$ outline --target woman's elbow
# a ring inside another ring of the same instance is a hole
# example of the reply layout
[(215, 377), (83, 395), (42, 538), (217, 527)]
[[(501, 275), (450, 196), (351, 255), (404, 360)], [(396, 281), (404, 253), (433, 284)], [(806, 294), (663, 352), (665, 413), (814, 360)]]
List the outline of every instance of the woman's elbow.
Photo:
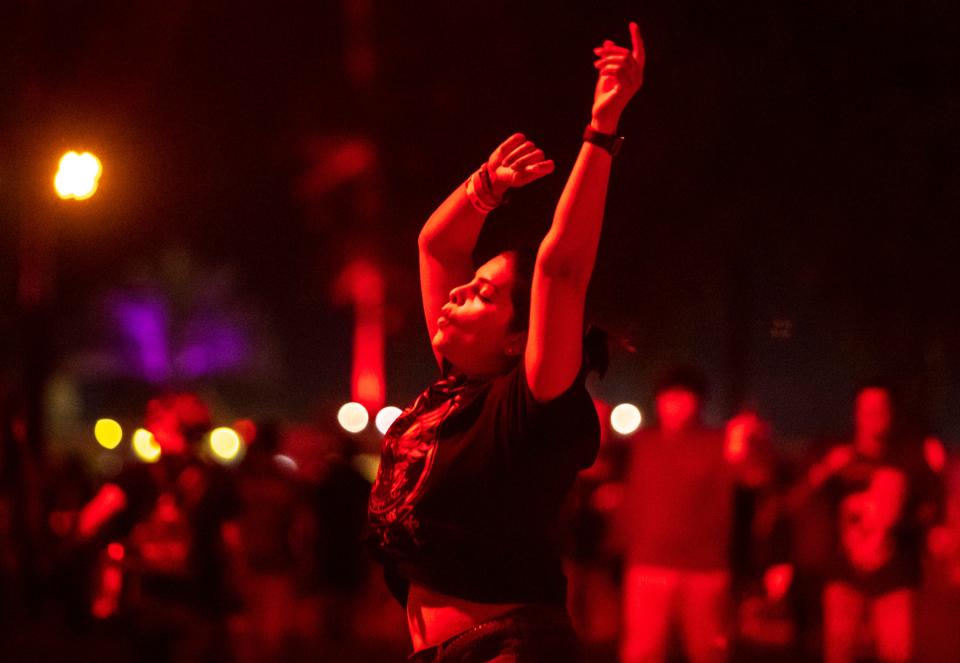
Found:
[(537, 271), (543, 276), (552, 280), (573, 283), (585, 283), (589, 282), (592, 270), (592, 262), (573, 252), (563, 252), (551, 247), (543, 247), (538, 254), (536, 264)]
[(435, 233), (430, 232), (427, 228), (421, 230), (418, 236), (418, 249), (422, 252), (428, 253), (432, 251), (436, 250), (437, 239)]
[(418, 249), (421, 255), (426, 255), (442, 261), (456, 261), (469, 260), (472, 250), (468, 247), (460, 246), (446, 238), (439, 236), (435, 233), (427, 231), (422, 231), (418, 237)]

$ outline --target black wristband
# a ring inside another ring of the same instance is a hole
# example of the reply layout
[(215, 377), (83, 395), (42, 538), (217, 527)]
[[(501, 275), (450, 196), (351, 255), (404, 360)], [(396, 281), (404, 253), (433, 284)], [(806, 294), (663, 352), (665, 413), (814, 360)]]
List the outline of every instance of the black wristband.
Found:
[(607, 134), (595, 130), (587, 125), (583, 135), (583, 141), (597, 146), (605, 150), (613, 157), (618, 154), (622, 146), (624, 139), (622, 136)]

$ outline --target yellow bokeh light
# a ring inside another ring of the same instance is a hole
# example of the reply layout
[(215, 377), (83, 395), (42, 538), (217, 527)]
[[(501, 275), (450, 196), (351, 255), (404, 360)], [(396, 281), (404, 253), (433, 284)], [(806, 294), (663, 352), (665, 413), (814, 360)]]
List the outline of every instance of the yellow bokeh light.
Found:
[(122, 440), (123, 433), (121, 425), (115, 420), (104, 418), (97, 421), (94, 427), (94, 434), (95, 438), (100, 445), (107, 449), (114, 449), (119, 445)]
[(358, 433), (364, 430), (369, 422), (369, 415), (365, 407), (359, 403), (351, 402), (342, 406), (339, 410), (337, 416), (338, 421), (345, 430), (352, 433)]
[(638, 429), (642, 422), (642, 415), (640, 410), (635, 405), (628, 403), (623, 403), (616, 406), (612, 411), (610, 417), (610, 421), (611, 425), (616, 432), (621, 435), (629, 435)]
[(375, 418), (375, 426), (381, 434), (386, 434), (387, 431), (397, 418), (402, 412), (400, 408), (393, 406), (386, 406), (378, 412)]
[(226, 461), (232, 461), (236, 459), (241, 450), (242, 444), (240, 436), (234, 429), (227, 427), (220, 427), (215, 429), (210, 433), (209, 442), (210, 448), (213, 453), (219, 460)]
[(380, 462), (380, 458), (379, 454), (360, 453), (354, 456), (351, 462), (355, 470), (371, 484), (375, 482), (379, 470)]
[(63, 199), (85, 200), (93, 196), (97, 189), (102, 172), (102, 165), (99, 159), (88, 151), (81, 154), (74, 151), (69, 151), (60, 159), (58, 170), (54, 179), (54, 187), (58, 196)]
[(142, 460), (149, 463), (157, 462), (161, 455), (161, 447), (157, 442), (153, 434), (145, 429), (140, 428), (135, 431), (132, 438), (132, 443), (133, 449), (137, 456)]

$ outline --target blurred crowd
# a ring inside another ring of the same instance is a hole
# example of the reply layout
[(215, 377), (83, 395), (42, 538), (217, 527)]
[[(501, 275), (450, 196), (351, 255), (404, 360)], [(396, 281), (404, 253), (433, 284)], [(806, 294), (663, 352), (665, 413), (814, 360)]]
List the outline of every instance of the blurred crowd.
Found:
[(739, 412), (717, 431), (704, 425), (700, 416), (708, 393), (702, 374), (687, 366), (665, 372), (654, 387), (657, 424), (623, 437), (611, 436), (601, 448), (601, 459), (581, 479), (573, 521), (574, 542), (571, 547), (572, 611), (588, 641), (606, 641), (622, 662), (822, 661), (833, 663), (960, 660), (960, 481), (960, 465), (943, 442), (897, 418), (897, 389), (880, 380), (863, 383), (851, 397), (851, 434), (834, 439), (816, 440), (794, 450), (776, 442), (770, 425), (752, 411)]
[[(571, 614), (593, 660), (632, 663), (664, 661), (960, 661), (960, 464), (937, 437), (917, 434), (898, 420), (895, 389), (879, 381), (866, 383), (850, 398), (852, 434), (787, 450), (756, 412), (739, 412), (718, 430), (704, 425), (701, 414), (709, 393), (702, 375), (693, 368), (680, 367), (662, 374), (654, 389), (656, 422), (629, 434), (616, 434), (606, 425), (599, 461), (582, 475), (568, 506), (564, 541)], [(170, 393), (148, 402), (143, 423), (162, 452), (152, 463), (133, 457), (107, 471), (93, 469), (81, 456), (42, 454), (27, 445), (21, 406), (5, 396), (0, 433), (0, 637), (8, 660), (201, 661), (402, 660), (409, 650), (403, 617), (364, 548), (367, 497), (375, 470), (349, 433), (315, 430), (309, 434), (279, 422), (251, 422), (244, 432), (245, 454), (235, 463), (216, 462), (205, 445), (211, 426), (210, 408), (193, 393)], [(609, 422), (609, 410), (597, 402), (602, 421)], [(311, 462), (297, 450), (312, 446)]]

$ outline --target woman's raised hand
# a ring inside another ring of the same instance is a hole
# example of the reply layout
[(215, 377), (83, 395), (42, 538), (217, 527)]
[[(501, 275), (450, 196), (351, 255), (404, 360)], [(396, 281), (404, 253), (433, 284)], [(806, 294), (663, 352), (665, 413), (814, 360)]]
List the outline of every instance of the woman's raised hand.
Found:
[(522, 134), (517, 133), (512, 135), (493, 151), (487, 162), (487, 170), (490, 175), (495, 195), (499, 198), (509, 189), (524, 186), (552, 172), (555, 166), (553, 161), (545, 158), (544, 152)]
[(611, 134), (615, 133), (620, 116), (629, 101), (642, 86), (645, 60), (644, 46), (637, 23), (631, 22), (629, 26), (632, 44), (632, 50), (617, 45), (609, 39), (593, 51), (598, 58), (594, 65), (599, 72), (592, 111), (592, 127), (601, 132)]

